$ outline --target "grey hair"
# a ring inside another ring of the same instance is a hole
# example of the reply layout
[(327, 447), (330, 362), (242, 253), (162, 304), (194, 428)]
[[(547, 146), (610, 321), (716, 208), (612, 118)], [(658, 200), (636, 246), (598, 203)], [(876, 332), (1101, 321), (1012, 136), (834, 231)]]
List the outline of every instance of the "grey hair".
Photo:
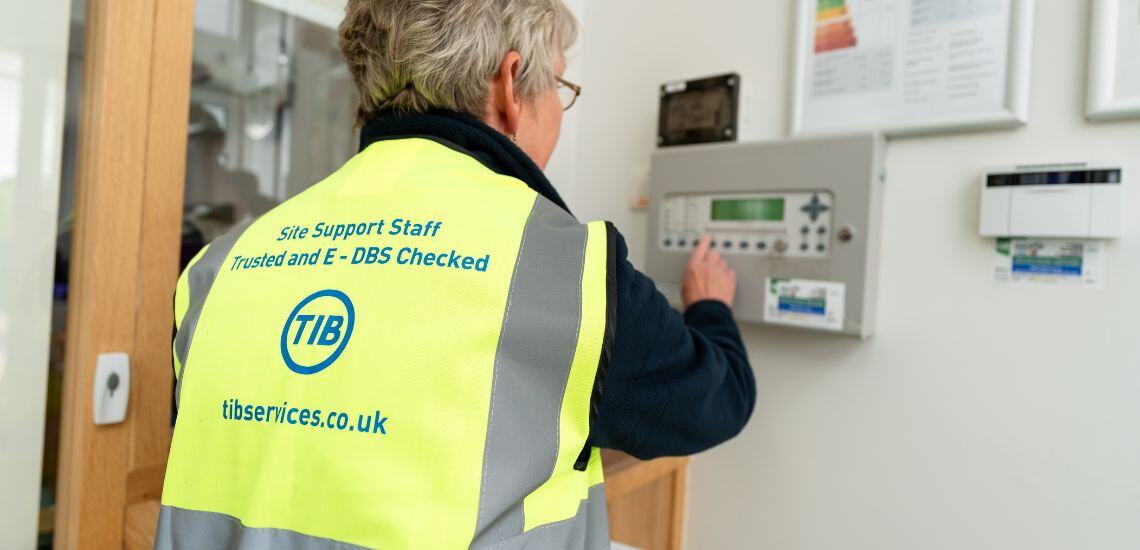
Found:
[(488, 85), (508, 51), (517, 51), (522, 59), (514, 86), (522, 98), (533, 98), (556, 85), (556, 65), (560, 57), (578, 38), (578, 22), (561, 0), (347, 0), (345, 17), (339, 28), (339, 46), (360, 94), (358, 123), (362, 124), (384, 109), (417, 113), (435, 109), (446, 109), (483, 117), (488, 99)]

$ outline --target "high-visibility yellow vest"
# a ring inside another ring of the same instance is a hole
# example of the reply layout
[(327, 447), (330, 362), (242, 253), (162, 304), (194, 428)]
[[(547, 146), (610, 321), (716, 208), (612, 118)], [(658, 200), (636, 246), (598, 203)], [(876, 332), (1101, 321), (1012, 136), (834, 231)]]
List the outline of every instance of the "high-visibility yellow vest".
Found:
[(592, 549), (609, 547), (599, 451), (587, 447), (596, 377), (605, 360), (613, 328), (614, 229), (602, 222), (583, 224), (517, 179), (494, 173), (473, 158), (429, 139), (409, 138), (374, 143), (325, 180), (253, 222), (214, 241), (197, 256), (178, 281), (175, 305), (178, 330), (174, 345), (178, 415), (165, 481), (156, 548), (261, 548)]

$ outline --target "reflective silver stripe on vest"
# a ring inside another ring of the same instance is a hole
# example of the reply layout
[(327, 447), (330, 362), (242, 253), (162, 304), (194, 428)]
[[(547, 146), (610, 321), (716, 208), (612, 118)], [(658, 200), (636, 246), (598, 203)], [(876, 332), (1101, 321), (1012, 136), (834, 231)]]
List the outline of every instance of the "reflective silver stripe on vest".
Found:
[(175, 406), (180, 406), (180, 395), (185, 373), (190, 345), (207, 296), (228, 255), (240, 237), (252, 222), (247, 222), (238, 226), (210, 243), (200, 259), (191, 267), (187, 277), (189, 292), (188, 308), (181, 322), (175, 338), (174, 347), (180, 366), (175, 391)]
[(570, 519), (538, 527), (522, 535), (485, 547), (481, 547), (477, 550), (607, 550), (611, 549), (605, 498), (604, 486), (601, 484), (590, 487), (588, 499), (581, 502), (576, 516)]
[[(161, 509), (154, 549), (159, 550), (188, 550), (211, 549), (248, 550), (278, 549), (295, 550), (356, 550), (363, 547), (282, 529), (247, 527), (236, 518), (225, 514), (190, 510), (165, 505)], [(589, 498), (581, 502), (576, 517), (536, 528), (529, 532), (478, 550), (608, 550), (610, 546), (604, 488), (599, 484), (589, 489)]]
[(190, 510), (168, 506), (162, 506), (160, 513), (154, 548), (158, 550), (178, 550), (216, 549), (243, 550), (281, 549), (294, 550), (357, 550), (363, 547), (307, 535), (288, 530), (271, 528), (256, 528), (245, 526), (236, 518), (225, 514)]
[(511, 284), (495, 361), (477, 523), (471, 548), (488, 547), (521, 535), (524, 525), (523, 498), (541, 486), (552, 474), (558, 453), (560, 411), (576, 347), (581, 317), (581, 289), (588, 229), (556, 205), (539, 195), (524, 230)]

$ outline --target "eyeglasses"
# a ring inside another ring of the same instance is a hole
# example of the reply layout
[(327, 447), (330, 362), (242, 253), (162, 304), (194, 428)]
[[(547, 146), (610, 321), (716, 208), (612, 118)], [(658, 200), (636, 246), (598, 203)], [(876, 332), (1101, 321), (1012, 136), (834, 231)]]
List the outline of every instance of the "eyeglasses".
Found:
[(570, 82), (560, 77), (556, 77), (557, 83), (557, 90), (561, 104), (564, 111), (569, 110), (576, 102), (582, 91), (582, 87), (576, 84)]

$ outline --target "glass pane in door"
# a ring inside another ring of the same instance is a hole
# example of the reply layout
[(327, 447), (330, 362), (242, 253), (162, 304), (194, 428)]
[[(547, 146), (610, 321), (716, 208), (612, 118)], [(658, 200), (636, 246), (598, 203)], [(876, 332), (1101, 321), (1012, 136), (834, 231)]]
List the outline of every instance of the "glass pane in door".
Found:
[(356, 91), (336, 44), (336, 29), (250, 0), (200, 0), (196, 6), (191, 103), (189, 120), (182, 258), (184, 266), (200, 248), (235, 225), (258, 216), (332, 173), (356, 152), (355, 118)]
[(66, 290), (59, 288), (56, 260), (61, 187), (67, 187), (69, 165), (73, 166), (74, 156), (64, 150), (65, 95), (73, 93), (74, 46), (69, 50), (69, 30), (82, 26), (82, 2), (73, 8), (71, 0), (42, 0), (35, 2), (8, 2), (0, 4), (0, 504), (0, 547), (27, 548), (50, 546), (62, 371), (62, 348)]

